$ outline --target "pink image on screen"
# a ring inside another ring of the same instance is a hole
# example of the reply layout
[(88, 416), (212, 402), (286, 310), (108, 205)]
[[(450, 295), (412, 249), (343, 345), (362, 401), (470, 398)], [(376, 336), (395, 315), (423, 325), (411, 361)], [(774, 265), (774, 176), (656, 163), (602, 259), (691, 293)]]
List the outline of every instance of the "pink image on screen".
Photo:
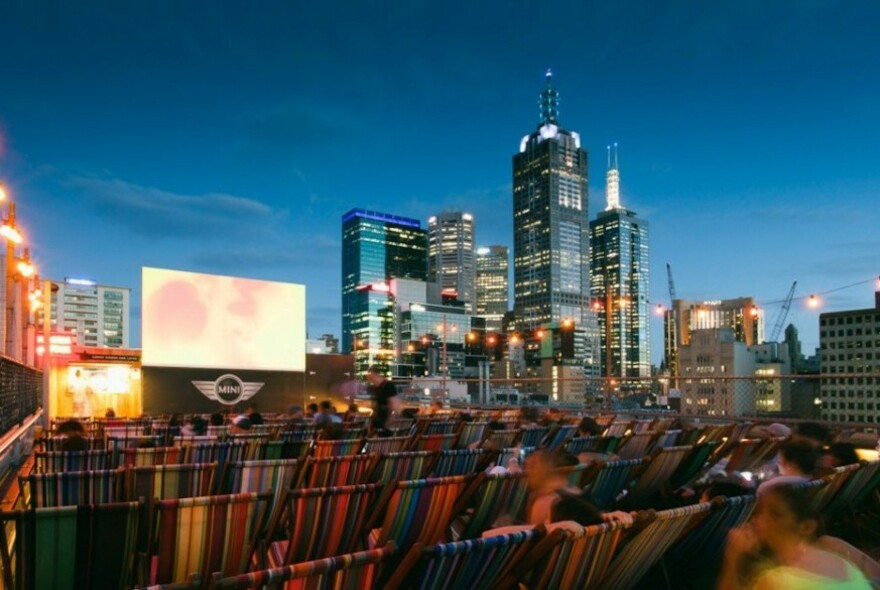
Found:
[(149, 319), (155, 330), (165, 338), (181, 343), (197, 341), (202, 335), (206, 327), (208, 311), (201, 299), (197, 288), (194, 284), (183, 281), (172, 281), (161, 286), (150, 298), (149, 307), (152, 313)]

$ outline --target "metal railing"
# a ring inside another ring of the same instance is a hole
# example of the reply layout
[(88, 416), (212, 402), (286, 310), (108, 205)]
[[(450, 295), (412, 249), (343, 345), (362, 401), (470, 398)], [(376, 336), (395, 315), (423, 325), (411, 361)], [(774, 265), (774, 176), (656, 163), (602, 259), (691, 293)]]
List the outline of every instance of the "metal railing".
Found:
[(6, 357), (0, 356), (0, 438), (19, 425), (40, 408), (42, 402), (43, 382), (43, 372), (27, 366)]

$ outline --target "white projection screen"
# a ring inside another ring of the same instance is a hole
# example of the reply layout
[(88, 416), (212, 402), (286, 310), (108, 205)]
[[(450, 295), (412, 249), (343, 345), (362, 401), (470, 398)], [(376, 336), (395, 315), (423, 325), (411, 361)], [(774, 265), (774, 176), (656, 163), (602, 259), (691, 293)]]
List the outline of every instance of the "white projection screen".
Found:
[(169, 367), (284, 371), (301, 372), (305, 370), (305, 285), (293, 284), (143, 267), (142, 273), (142, 364), (146, 367)]

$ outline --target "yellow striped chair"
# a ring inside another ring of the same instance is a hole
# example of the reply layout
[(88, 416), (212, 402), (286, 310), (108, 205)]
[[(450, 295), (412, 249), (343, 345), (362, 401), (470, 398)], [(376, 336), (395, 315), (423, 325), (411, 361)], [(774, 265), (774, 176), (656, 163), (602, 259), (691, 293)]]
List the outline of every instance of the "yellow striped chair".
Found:
[(239, 494), (163, 500), (157, 503), (156, 532), (151, 553), (150, 584), (177, 583), (186, 582), (191, 574), (197, 574), (207, 581), (212, 573), (218, 572), (223, 576), (237, 575), (246, 572), (256, 545), (258, 536), (263, 527), (271, 494), (244, 493)]
[(19, 478), (24, 507), (35, 508), (112, 503), (117, 501), (121, 488), (123, 471), (119, 470), (100, 470), (91, 471), (33, 474)]
[(341, 554), (358, 549), (365, 532), (366, 521), (378, 507), (378, 503), (383, 487), (379, 484), (299, 489), (290, 492), (287, 499), (287, 538), (269, 545), (267, 560), (268, 567), (276, 567)]
[(241, 460), (257, 460), (262, 453), (262, 449), (269, 440), (269, 436), (268, 432), (264, 433), (249, 433), (243, 434), (235, 434), (228, 437), (228, 441), (244, 443), (245, 447), (244, 454)]
[(456, 475), (465, 475), (475, 473), (484, 469), (489, 458), (488, 454), (482, 449), (458, 449), (456, 450), (445, 450), (440, 452), (431, 469), (431, 477), (444, 477)]
[(452, 449), (454, 446), (458, 435), (455, 433), (444, 434), (418, 435), (413, 441), (412, 450), (417, 451), (440, 451)]
[(364, 439), (360, 438), (352, 438), (354, 439), (330, 440), (325, 441), (321, 440), (315, 441), (313, 456), (317, 458), (334, 456), (353, 455), (359, 453), (363, 447)]
[(69, 471), (103, 470), (115, 467), (111, 462), (111, 451), (99, 450), (91, 451), (73, 451), (39, 452), (34, 453), (35, 461), (34, 465), (36, 473), (51, 473)]
[(410, 440), (409, 436), (402, 436), (398, 437), (375, 437), (367, 438), (365, 443), (364, 450), (365, 453), (383, 454), (404, 452)]
[(370, 477), (370, 482), (389, 483), (404, 480), (420, 479), (426, 477), (438, 453), (431, 451), (418, 451), (413, 452), (388, 453), (380, 456)]
[(123, 449), (121, 455), (121, 466), (149, 466), (181, 463), (182, 455), (182, 449), (178, 447), (158, 447), (154, 448), (145, 448)]
[(238, 462), (228, 466), (225, 492), (231, 494), (251, 492), (263, 492), (267, 490), (273, 490), (273, 496), (269, 506), (266, 528), (263, 532), (273, 531), (283, 512), (287, 493), (291, 488), (298, 472), (299, 461), (295, 459), (283, 459), (281, 460), (265, 460)]
[(126, 491), (127, 499), (131, 501), (143, 498), (149, 501), (153, 499), (171, 499), (193, 497), (209, 495), (213, 488), (213, 484), (217, 471), (217, 462), (201, 464), (180, 464), (131, 466), (127, 468), (126, 483)]
[(219, 590), (262, 590), (268, 588), (284, 588), (289, 590), (361, 590), (380, 587), (379, 582), (383, 566), (395, 552), (394, 543), (389, 543), (383, 548), (325, 558), (272, 569), (262, 570), (230, 577), (215, 576), (212, 588)]
[[(134, 581), (138, 519), (140, 506), (137, 502), (43, 508), (1, 513), (0, 520), (4, 533), (0, 537), (0, 555), (3, 567), (4, 587), (9, 590), (97, 590), (130, 588)], [(14, 525), (14, 535), (7, 534), (9, 524)]]
[(378, 456), (370, 454), (312, 457), (308, 458), (305, 465), (297, 487), (326, 487), (352, 485), (368, 483), (375, 466)]

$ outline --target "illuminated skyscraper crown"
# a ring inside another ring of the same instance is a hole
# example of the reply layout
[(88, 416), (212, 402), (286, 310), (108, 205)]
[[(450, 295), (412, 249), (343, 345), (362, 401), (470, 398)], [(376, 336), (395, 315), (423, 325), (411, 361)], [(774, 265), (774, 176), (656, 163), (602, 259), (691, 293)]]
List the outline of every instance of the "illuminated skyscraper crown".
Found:
[(541, 118), (541, 125), (547, 125), (549, 124), (558, 125), (559, 105), (559, 94), (556, 90), (552, 88), (552, 71), (548, 68), (546, 75), (546, 86), (540, 96), (539, 102)]

